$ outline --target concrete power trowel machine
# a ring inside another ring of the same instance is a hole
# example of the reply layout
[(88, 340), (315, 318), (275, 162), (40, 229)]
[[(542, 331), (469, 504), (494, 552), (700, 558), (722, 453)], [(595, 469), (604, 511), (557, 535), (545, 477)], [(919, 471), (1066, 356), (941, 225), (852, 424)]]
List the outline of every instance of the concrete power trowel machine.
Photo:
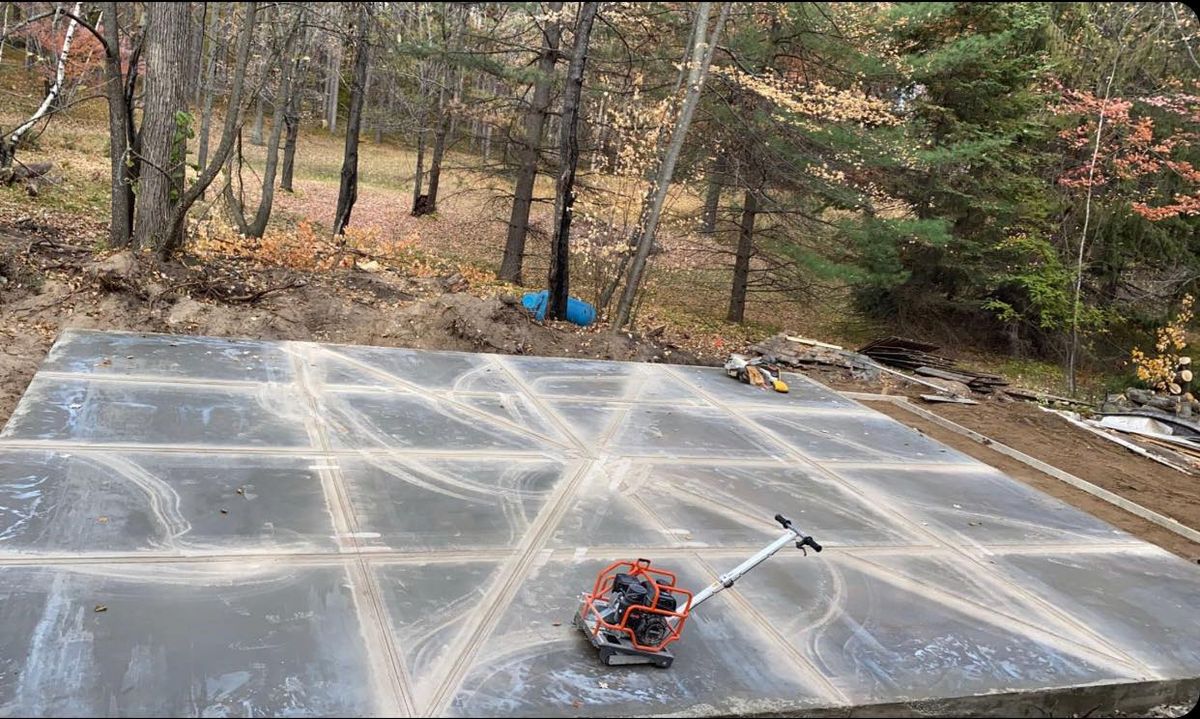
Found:
[(778, 513), (775, 518), (786, 530), (779, 538), (696, 594), (677, 586), (675, 573), (652, 567), (649, 559), (615, 562), (600, 572), (591, 592), (582, 594), (582, 603), (573, 620), (574, 625), (582, 630), (599, 652), (601, 662), (607, 666), (648, 664), (667, 669), (674, 659), (667, 646), (678, 640), (690, 613), (703, 602), (725, 589), (732, 587), (742, 576), (792, 542), (801, 550), (808, 546), (820, 553), (822, 547), (814, 539), (795, 528), (790, 521)]

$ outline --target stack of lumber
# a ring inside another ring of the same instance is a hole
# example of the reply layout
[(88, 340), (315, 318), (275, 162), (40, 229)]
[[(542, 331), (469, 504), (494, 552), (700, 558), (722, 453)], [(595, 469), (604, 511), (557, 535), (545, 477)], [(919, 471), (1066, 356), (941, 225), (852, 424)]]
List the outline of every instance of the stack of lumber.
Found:
[(988, 392), (1007, 385), (1007, 379), (998, 375), (978, 372), (958, 366), (952, 360), (932, 353), (939, 348), (935, 345), (893, 336), (877, 340), (859, 349), (859, 353), (885, 365), (910, 371), (918, 375), (959, 382), (976, 391)]
[(751, 346), (750, 350), (762, 356), (773, 358), (776, 363), (796, 368), (808, 365), (821, 365), (839, 367), (856, 371), (870, 373), (874, 371), (873, 364), (869, 358), (834, 345), (810, 339), (780, 333)]

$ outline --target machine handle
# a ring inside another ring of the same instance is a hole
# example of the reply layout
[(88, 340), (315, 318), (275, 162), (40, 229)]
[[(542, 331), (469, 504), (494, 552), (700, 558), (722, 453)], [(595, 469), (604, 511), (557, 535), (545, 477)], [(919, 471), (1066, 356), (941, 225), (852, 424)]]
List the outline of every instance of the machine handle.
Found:
[[(821, 545), (810, 536), (805, 535), (796, 545), (798, 549), (807, 546), (812, 548), (818, 553), (822, 551)], [(776, 514), (774, 519), (786, 529), (792, 529), (792, 522), (781, 514)]]

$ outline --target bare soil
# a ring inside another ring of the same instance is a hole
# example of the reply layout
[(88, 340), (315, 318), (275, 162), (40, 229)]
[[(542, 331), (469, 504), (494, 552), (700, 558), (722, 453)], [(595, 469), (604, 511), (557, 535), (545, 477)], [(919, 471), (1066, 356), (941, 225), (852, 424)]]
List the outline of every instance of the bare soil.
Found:
[(640, 361), (697, 362), (695, 355), (665, 340), (577, 327), (567, 323), (535, 321), (513, 296), (475, 293), (463, 277), (408, 277), (386, 269), (375, 272), (347, 269), (308, 273), (285, 269), (257, 267), (230, 261), (164, 265), (126, 253), (95, 255), (91, 250), (65, 243), (55, 228), (16, 228), (0, 226), (0, 426), (6, 421), (59, 332), (70, 327), (438, 349)]
[[(1011, 399), (981, 398), (978, 405), (935, 404), (923, 403), (916, 395), (929, 392), (927, 388), (899, 385), (893, 377), (881, 382), (864, 380), (839, 370), (820, 370), (813, 373), (814, 378), (841, 390), (902, 395), (943, 417), (1169, 517), (1189, 527), (1200, 528), (1200, 477), (1190, 476), (1164, 466), (1074, 426), (1058, 416), (1044, 411), (1035, 404)], [(1141, 518), (992, 449), (884, 401), (870, 402), (871, 407), (1046, 493), (1067, 502), (1145, 540), (1192, 561), (1200, 562), (1200, 544)]]
[[(890, 416), (942, 443), (997, 468), (1009, 476), (1085, 511), (1123, 530), (1190, 560), (1200, 562), (1200, 545), (1190, 540), (1039, 471), (1015, 459), (913, 414), (886, 401), (868, 403), (872, 408)], [(971, 428), (1080, 477), (1118, 493), (1154, 510), (1151, 504), (1126, 492), (1097, 480), (1097, 472), (1089, 465), (1057, 461), (1048, 456), (1039, 456), (1032, 452), (1022, 432), (1008, 432), (1008, 439), (999, 439), (998, 432), (987, 431), (980, 425)], [(1155, 464), (1126, 451), (1129, 459)], [(1063, 444), (1069, 446), (1084, 438), (1068, 438)], [(1068, 423), (1058, 420), (1065, 429), (1079, 431)], [(1155, 509), (1169, 516), (1175, 516), (1173, 512)], [(955, 422), (969, 426), (958, 418), (952, 418)], [(1127, 471), (1134, 468), (1122, 466), (1120, 471)], [(1127, 459), (1119, 457), (1118, 464)]]

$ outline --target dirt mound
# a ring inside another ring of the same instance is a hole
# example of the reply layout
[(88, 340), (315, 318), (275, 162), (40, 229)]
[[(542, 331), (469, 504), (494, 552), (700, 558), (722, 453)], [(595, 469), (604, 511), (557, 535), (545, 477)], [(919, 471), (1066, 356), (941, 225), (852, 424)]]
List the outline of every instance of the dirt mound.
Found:
[(662, 340), (610, 333), (604, 328), (580, 328), (568, 323), (538, 323), (512, 296), (479, 296), (461, 290), (465, 284), (461, 277), (409, 277), (393, 273), (344, 269), (315, 273), (214, 262), (158, 265), (125, 252), (96, 257), (90, 250), (65, 244), (0, 233), (0, 398), (0, 425), (6, 420), (58, 333), (67, 328), (103, 329), (285, 340), (298, 340), (516, 354), (695, 363), (695, 356)]
[(396, 344), (413, 347), (501, 353), (643, 361), (665, 361), (688, 364), (696, 363), (693, 356), (670, 345), (626, 334), (613, 335), (605, 328), (584, 329), (564, 322), (537, 323), (513, 296), (477, 297), (463, 292), (437, 296), (408, 305), (397, 315), (394, 331), (372, 339), (369, 343)]

